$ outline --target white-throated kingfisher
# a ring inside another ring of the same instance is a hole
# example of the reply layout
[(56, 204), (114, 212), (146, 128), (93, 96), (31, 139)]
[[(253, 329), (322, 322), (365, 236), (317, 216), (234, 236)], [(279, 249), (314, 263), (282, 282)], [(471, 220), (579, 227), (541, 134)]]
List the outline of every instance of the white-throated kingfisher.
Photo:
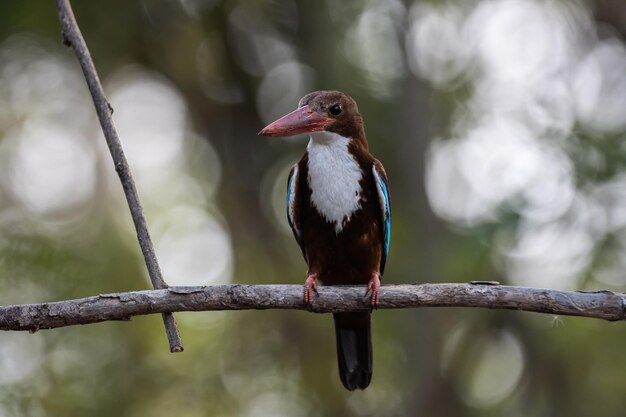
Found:
[[(311, 136), (306, 151), (300, 161), (293, 166), (289, 175), (287, 194), (287, 213), (290, 226), (308, 265), (308, 274), (304, 286), (304, 301), (311, 304), (318, 280), (325, 285), (366, 285), (372, 307), (377, 305), (381, 276), (384, 270), (390, 243), (391, 214), (388, 183), (383, 165), (369, 153), (361, 115), (354, 100), (346, 94), (336, 91), (319, 91), (308, 94), (301, 99), (296, 110), (268, 125), (258, 134), (266, 136), (290, 136), (306, 134)], [(372, 375), (372, 349), (370, 323), (371, 312), (334, 313), (339, 371), (342, 383), (349, 390), (364, 389), (369, 385)]]

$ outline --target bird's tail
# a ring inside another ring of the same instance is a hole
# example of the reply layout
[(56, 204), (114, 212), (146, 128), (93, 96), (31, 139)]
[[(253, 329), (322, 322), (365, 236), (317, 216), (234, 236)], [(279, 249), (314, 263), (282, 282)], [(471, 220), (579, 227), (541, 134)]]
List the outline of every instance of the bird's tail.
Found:
[(372, 349), (370, 325), (370, 313), (338, 313), (334, 315), (339, 372), (340, 378), (343, 384), (348, 390), (363, 389), (367, 388), (371, 381), (373, 364), (372, 357)]

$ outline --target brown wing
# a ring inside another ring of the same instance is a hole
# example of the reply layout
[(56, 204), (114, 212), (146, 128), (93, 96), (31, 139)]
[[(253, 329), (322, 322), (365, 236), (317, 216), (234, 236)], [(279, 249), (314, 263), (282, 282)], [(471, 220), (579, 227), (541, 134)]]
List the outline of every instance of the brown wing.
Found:
[(305, 249), (302, 241), (301, 220), (301, 200), (302, 200), (299, 189), (299, 165), (297, 162), (292, 168), (289, 174), (288, 180), (286, 201), (287, 207), (287, 216), (289, 225), (300, 248), (306, 261), (307, 259)]

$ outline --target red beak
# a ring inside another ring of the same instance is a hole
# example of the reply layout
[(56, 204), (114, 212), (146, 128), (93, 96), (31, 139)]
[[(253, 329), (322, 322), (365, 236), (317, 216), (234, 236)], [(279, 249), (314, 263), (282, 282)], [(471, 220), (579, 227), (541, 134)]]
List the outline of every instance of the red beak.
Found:
[(305, 133), (323, 131), (330, 124), (335, 121), (334, 119), (323, 116), (305, 105), (275, 121), (260, 131), (258, 135), (267, 136), (293, 136)]

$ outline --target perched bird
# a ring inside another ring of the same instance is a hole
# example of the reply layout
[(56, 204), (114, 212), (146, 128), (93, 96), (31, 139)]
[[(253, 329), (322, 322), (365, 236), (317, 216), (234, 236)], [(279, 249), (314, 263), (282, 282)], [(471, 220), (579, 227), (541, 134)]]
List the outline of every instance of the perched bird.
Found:
[[(308, 134), (310, 138), (306, 151), (300, 161), (294, 165), (289, 174), (287, 194), (287, 213), (290, 226), (308, 265), (308, 274), (304, 286), (304, 301), (311, 304), (317, 291), (317, 280), (326, 285), (367, 285), (367, 294), (371, 294), (371, 304), (374, 308), (378, 302), (381, 275), (383, 274), (389, 249), (391, 220), (389, 190), (386, 174), (382, 164), (369, 153), (361, 115), (354, 100), (346, 94), (336, 91), (319, 91), (308, 94), (301, 99), (296, 110), (268, 125), (258, 134), (266, 136), (289, 136)], [(349, 390), (364, 389), (369, 385), (372, 375), (372, 350), (369, 312), (334, 314), (339, 373), (343, 385)]]

